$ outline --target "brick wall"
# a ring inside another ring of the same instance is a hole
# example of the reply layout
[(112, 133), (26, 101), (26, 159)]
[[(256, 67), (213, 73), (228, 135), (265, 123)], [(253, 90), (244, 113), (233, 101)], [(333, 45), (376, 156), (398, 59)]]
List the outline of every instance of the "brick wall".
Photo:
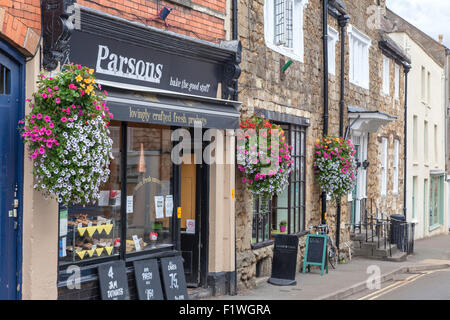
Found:
[[(78, 4), (105, 12), (125, 19), (142, 23), (215, 43), (230, 36), (226, 31), (227, 11), (227, 0), (177, 0), (169, 1), (147, 0), (78, 0)], [(27, 56), (32, 55), (36, 50), (41, 32), (41, 13), (39, 0), (0, 0), (0, 35)], [(158, 18), (158, 12), (165, 6), (174, 9), (166, 20), (166, 24)]]
[(40, 32), (41, 27), (40, 24), (41, 19), (40, 10), (40, 0), (23, 0), (19, 1), (11, 0), (0, 0), (0, 36), (5, 39), (11, 44), (21, 51), (24, 55), (32, 55), (35, 51), (39, 42)]

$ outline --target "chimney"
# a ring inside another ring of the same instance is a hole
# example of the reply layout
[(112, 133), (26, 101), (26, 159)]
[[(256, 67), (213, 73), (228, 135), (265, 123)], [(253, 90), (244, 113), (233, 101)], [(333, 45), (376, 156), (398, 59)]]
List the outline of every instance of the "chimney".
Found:
[(442, 44), (443, 44), (443, 36), (444, 38), (443, 34), (439, 34), (438, 39), (439, 37), (439, 43)]

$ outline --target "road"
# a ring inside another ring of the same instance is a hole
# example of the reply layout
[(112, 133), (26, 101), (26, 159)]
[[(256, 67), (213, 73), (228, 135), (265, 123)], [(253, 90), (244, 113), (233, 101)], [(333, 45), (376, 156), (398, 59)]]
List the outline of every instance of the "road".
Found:
[(351, 300), (432, 300), (450, 300), (450, 269), (441, 269), (443, 270), (425, 271), (418, 273), (401, 275), (392, 281), (383, 284), (381, 289), (373, 291), (367, 291), (348, 298)]

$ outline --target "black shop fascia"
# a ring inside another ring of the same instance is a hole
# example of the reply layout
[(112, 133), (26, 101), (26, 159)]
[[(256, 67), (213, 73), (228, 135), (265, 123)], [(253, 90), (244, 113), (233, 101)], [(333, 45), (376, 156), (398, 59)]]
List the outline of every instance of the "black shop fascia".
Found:
[[(187, 286), (205, 286), (210, 282), (208, 272), (209, 168), (206, 163), (176, 164), (171, 161), (171, 151), (175, 144), (171, 137), (173, 130), (185, 128), (193, 135), (200, 122), (203, 129), (236, 129), (239, 125), (239, 102), (232, 100), (235, 84), (240, 74), (241, 47), (239, 41), (226, 41), (216, 44), (140, 24), (77, 5), (73, 30), (69, 42), (68, 61), (92, 68), (99, 84), (107, 93), (107, 105), (115, 117), (110, 126), (114, 159), (111, 163), (109, 180), (101, 189), (99, 202), (94, 205), (61, 207), (59, 217), (58, 259), (59, 263), (58, 292), (59, 298), (86, 299), (99, 298), (97, 269), (99, 265), (120, 259), (125, 262), (131, 278), (133, 261), (179, 255), (183, 258)], [(70, 275), (68, 266), (80, 266), (82, 281), (80, 290), (69, 290)], [(130, 298), (136, 298), (136, 292), (130, 279)], [(194, 160), (195, 145), (191, 154), (183, 154), (183, 159), (190, 158)]]

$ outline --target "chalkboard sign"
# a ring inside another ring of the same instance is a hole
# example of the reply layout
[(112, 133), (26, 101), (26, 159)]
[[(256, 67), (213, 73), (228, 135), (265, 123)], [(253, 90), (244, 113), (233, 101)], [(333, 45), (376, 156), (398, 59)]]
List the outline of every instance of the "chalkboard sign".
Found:
[(182, 259), (179, 255), (175, 257), (166, 257), (160, 259), (161, 265), (162, 276), (165, 294), (167, 300), (187, 300), (188, 298), (186, 283), (183, 265)]
[(274, 251), (272, 263), (272, 272), (268, 282), (276, 285), (280, 285), (284, 286), (289, 285), (295, 285), (296, 283), (295, 277), (296, 271), (297, 262), (298, 246), (298, 237), (294, 235), (276, 235), (275, 240), (274, 247)]
[(304, 258), (303, 273), (305, 273), (307, 265), (309, 270), (311, 265), (317, 265), (321, 267), (321, 275), (323, 275), (325, 268), (328, 274), (328, 267), (326, 259), (327, 235), (308, 234), (306, 241), (306, 248)]
[(136, 261), (133, 263), (135, 272), (135, 276), (137, 288), (138, 296), (140, 300), (164, 300), (161, 284), (157, 260), (155, 259), (146, 260)]
[(119, 261), (107, 264), (98, 266), (98, 272), (100, 287), (101, 296), (102, 300), (125, 300), (129, 299), (128, 284), (126, 273), (125, 262), (123, 261)]

